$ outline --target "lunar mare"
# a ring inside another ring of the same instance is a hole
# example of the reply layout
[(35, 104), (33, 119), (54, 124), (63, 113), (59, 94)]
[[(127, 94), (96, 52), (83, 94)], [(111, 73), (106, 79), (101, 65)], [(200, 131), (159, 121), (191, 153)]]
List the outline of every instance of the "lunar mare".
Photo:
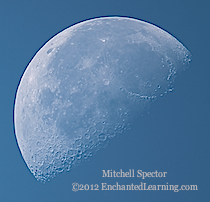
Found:
[(151, 24), (135, 19), (123, 17), (103, 17), (85, 21), (70, 27), (61, 32), (48, 41), (36, 54), (26, 69), (20, 82), (16, 95), (14, 114), (15, 131), (18, 144), (23, 157), (28, 167), (37, 180), (45, 182), (63, 171), (68, 171), (77, 163), (88, 158), (111, 138), (121, 133), (129, 128), (135, 117), (139, 116), (147, 104), (158, 97), (162, 96), (173, 90), (173, 82), (176, 74), (187, 68), (191, 59), (191, 54), (178, 40), (165, 31)]

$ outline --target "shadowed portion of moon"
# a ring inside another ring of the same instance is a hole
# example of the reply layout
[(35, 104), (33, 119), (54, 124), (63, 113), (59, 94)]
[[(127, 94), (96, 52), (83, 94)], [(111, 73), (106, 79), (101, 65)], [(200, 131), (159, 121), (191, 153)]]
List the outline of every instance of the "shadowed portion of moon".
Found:
[(153, 25), (136, 19), (121, 17), (105, 17), (85, 21), (68, 28), (55, 36), (44, 45), (37, 53), (28, 66), (20, 82), (16, 96), (14, 115), (16, 137), (23, 157), (28, 167), (37, 180), (45, 182), (59, 173), (70, 170), (72, 166), (83, 160), (87, 159), (110, 139), (128, 129), (135, 118), (139, 116), (147, 103), (173, 90), (173, 83), (175, 76), (178, 72), (187, 68), (191, 59), (190, 53), (180, 42), (168, 33)]

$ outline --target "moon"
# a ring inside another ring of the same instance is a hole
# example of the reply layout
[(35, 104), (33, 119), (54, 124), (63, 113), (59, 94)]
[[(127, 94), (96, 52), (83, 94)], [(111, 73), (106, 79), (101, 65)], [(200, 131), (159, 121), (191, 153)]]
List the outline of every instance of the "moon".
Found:
[(191, 60), (191, 53), (175, 37), (158, 27), (149, 23), (136, 19), (125, 17), (102, 17), (81, 22), (66, 29), (54, 36), (38, 51), (27, 67), (20, 81), (16, 95), (14, 111), (14, 121), (16, 138), (22, 155), (30, 171), (38, 181), (44, 182), (65, 171), (69, 171), (72, 167), (82, 161), (87, 160), (110, 139), (132, 127), (133, 120), (141, 114), (145, 107), (154, 100), (165, 95), (173, 90), (173, 82), (177, 74), (187, 68)]

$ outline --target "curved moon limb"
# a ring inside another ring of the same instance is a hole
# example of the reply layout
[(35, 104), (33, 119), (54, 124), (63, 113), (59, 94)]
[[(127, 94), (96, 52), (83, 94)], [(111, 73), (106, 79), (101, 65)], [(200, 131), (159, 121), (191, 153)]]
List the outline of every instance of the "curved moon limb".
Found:
[(123, 17), (103, 17), (85, 21), (70, 27), (59, 33), (46, 43), (36, 54), (24, 72), (16, 94), (14, 114), (15, 130), (18, 144), (23, 157), (28, 167), (37, 180), (44, 182), (52, 178), (59, 173), (70, 170), (72, 166), (83, 160), (87, 159), (110, 139), (128, 129), (132, 123), (134, 118), (139, 115), (150, 101), (164, 95), (173, 90), (173, 82), (176, 74), (187, 68), (191, 59), (191, 54), (178, 40), (165, 31), (151, 24), (136, 19)]

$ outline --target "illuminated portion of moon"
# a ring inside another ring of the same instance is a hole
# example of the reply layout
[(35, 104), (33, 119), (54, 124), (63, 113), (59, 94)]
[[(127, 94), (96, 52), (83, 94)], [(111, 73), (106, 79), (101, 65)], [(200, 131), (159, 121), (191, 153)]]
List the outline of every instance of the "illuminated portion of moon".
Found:
[(173, 82), (176, 74), (188, 67), (191, 57), (189, 51), (176, 39), (168, 33), (153, 25), (136, 19), (121, 17), (105, 17), (85, 21), (68, 28), (55, 36), (44, 45), (37, 53), (28, 66), (22, 78), (17, 91), (15, 105), (14, 116), (16, 137), (23, 157), (28, 167), (37, 180), (45, 181), (64, 171), (69, 171), (72, 166), (83, 160), (87, 159), (109, 139), (121, 133), (129, 128), (134, 118), (139, 116), (147, 103), (173, 90)]

